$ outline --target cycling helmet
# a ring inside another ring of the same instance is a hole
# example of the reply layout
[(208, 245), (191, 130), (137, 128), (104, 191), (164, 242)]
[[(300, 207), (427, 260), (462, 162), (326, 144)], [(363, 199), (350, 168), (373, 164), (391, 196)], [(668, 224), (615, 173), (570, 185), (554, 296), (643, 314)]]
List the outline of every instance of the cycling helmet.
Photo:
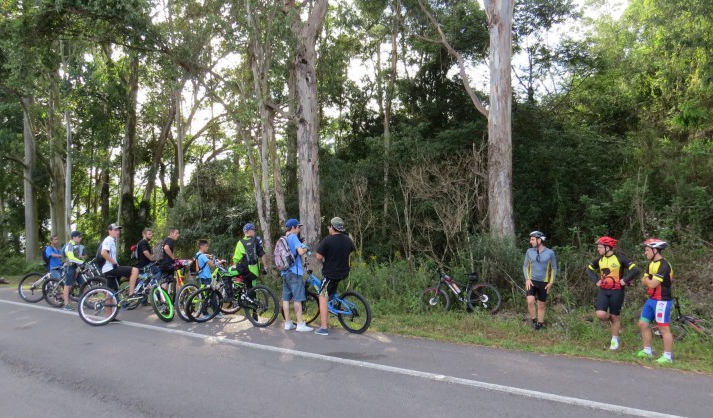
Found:
[(618, 241), (615, 239), (608, 236), (601, 236), (596, 242), (596, 244), (610, 247), (612, 250), (616, 248)]
[(247, 232), (251, 230), (255, 230), (256, 229), (254, 224), (252, 223), (246, 223), (243, 228), (243, 232)]
[(534, 231), (530, 233), (529, 236), (532, 237), (538, 238), (545, 242), (546, 238), (545, 234), (539, 231)]
[(664, 249), (669, 245), (666, 241), (656, 238), (649, 238), (644, 242), (644, 246), (654, 249), (658, 249), (660, 251)]

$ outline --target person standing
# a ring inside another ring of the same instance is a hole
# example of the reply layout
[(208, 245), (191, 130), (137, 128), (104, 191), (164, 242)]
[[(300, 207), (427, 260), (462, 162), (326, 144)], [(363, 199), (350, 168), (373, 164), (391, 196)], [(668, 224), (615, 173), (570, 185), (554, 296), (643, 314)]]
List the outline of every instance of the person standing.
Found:
[(316, 334), (324, 336), (329, 335), (327, 324), (328, 312), (328, 302), (336, 292), (339, 282), (347, 277), (350, 271), (350, 254), (356, 250), (352, 240), (345, 234), (346, 228), (344, 221), (339, 217), (335, 217), (331, 219), (328, 229), (329, 234), (319, 245), (315, 255), (316, 259), (323, 263), (322, 273), (323, 277), (319, 293), (320, 323), (320, 327), (314, 331)]
[(63, 310), (74, 310), (74, 307), (70, 303), (69, 297), (71, 289), (75, 284), (77, 273), (77, 266), (82, 265), (83, 261), (77, 257), (75, 247), (79, 245), (83, 237), (82, 233), (78, 231), (73, 231), (71, 234), (71, 240), (64, 246), (63, 251), (68, 263), (67, 268), (65, 273), (63, 293), (63, 299), (64, 303)]
[(659, 329), (663, 340), (664, 352), (662, 356), (655, 361), (659, 364), (673, 363), (673, 336), (670, 330), (670, 318), (673, 302), (672, 290), (673, 270), (669, 262), (660, 254), (668, 245), (666, 241), (656, 238), (651, 238), (644, 241), (645, 255), (649, 263), (641, 279), (649, 298), (644, 304), (638, 324), (641, 332), (643, 349), (636, 354), (638, 358), (653, 358), (653, 353), (651, 341), (653, 336), (650, 325), (655, 322)]
[[(210, 285), (212, 278), (212, 271), (216, 266), (212, 259), (212, 255), (208, 254), (210, 244), (208, 240), (204, 239), (199, 239), (197, 243), (198, 247), (198, 251), (195, 255), (198, 265), (198, 270), (196, 277), (200, 282), (202, 284), (206, 286)], [(218, 308), (217, 303), (213, 297), (211, 300), (212, 309), (217, 310)], [(223, 313), (218, 312), (215, 318), (220, 319), (224, 318)], [(200, 313), (200, 315), (208, 315), (207, 311), (205, 311)]]
[[(529, 234), (529, 243), (531, 247), (526, 252), (523, 265), (523, 272), (525, 280), (528, 310), (535, 330), (541, 329), (544, 325), (545, 311), (547, 295), (553, 284), (557, 273), (557, 265), (555, 252), (544, 245), (546, 238), (545, 234), (539, 231), (534, 231)], [(534, 303), (537, 298), (537, 304)]]
[(118, 291), (119, 281), (120, 277), (129, 277), (129, 294), (128, 299), (142, 298), (140, 295), (134, 295), (134, 290), (139, 272), (138, 268), (129, 266), (121, 266), (118, 264), (117, 247), (116, 240), (120, 234), (122, 227), (112, 222), (107, 228), (108, 234), (101, 243), (101, 255), (106, 261), (102, 267), (102, 273), (107, 279), (108, 287)]
[(58, 268), (62, 266), (62, 253), (58, 246), (59, 244), (59, 240), (58, 236), (54, 235), (50, 239), (50, 244), (45, 247), (44, 252), (44, 258), (48, 261), (47, 268), (50, 273), (50, 277), (60, 280), (62, 279), (60, 271)]
[[(167, 230), (168, 232), (167, 237), (161, 242), (161, 250), (163, 255), (158, 263), (162, 276), (173, 278), (175, 270), (175, 263), (177, 259), (175, 252), (175, 243), (178, 239), (180, 235), (179, 229), (172, 227)], [(168, 284), (164, 283), (160, 286), (166, 288)]]
[(617, 240), (608, 236), (602, 236), (596, 241), (598, 253), (600, 257), (590, 263), (586, 271), (591, 280), (599, 289), (595, 309), (597, 317), (602, 321), (611, 323), (611, 335), (610, 350), (618, 350), (620, 346), (619, 335), (621, 324), (621, 309), (623, 305), (625, 294), (625, 287), (630, 284), (642, 271), (625, 256), (613, 252), (618, 244)]
[[(303, 276), (304, 270), (302, 263), (302, 256), (308, 252), (308, 247), (301, 242), (299, 238), (300, 227), (302, 226), (297, 219), (288, 219), (285, 224), (288, 247), (295, 259), (291, 267), (281, 273), (283, 281), (282, 288), (283, 309), (285, 318), (285, 330), (295, 330), (299, 332), (304, 332), (313, 330), (303, 321), (302, 314), (302, 304), (306, 299), (306, 294)], [(290, 320), (290, 301), (293, 301), (294, 308), (297, 325)]]
[(246, 223), (243, 228), (244, 237), (236, 243), (233, 260), (237, 272), (242, 276), (247, 291), (255, 285), (255, 281), (259, 278), (261, 267), (267, 266), (267, 259), (264, 251), (261, 237), (256, 236), (256, 230), (255, 225), (251, 223)]

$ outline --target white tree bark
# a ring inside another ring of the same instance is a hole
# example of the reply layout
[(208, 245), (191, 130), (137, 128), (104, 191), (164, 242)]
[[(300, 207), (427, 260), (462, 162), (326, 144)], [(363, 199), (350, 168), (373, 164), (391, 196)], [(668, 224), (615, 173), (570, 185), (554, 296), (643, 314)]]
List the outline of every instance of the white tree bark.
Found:
[(24, 199), (25, 207), (24, 211), (25, 219), (25, 256), (28, 261), (36, 259), (39, 254), (39, 243), (37, 202), (35, 188), (33, 183), (33, 179), (36, 162), (36, 142), (32, 126), (30, 113), (31, 109), (32, 99), (28, 97), (24, 97), (20, 100), (23, 113), (23, 135), (25, 156), (24, 157), (23, 182), (24, 188)]

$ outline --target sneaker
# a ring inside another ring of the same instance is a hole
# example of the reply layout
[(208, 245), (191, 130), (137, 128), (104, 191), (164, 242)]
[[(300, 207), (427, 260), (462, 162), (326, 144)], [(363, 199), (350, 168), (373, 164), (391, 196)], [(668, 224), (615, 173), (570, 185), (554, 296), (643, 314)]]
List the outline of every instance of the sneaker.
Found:
[(673, 359), (668, 358), (664, 355), (661, 356), (661, 357), (656, 360), (656, 363), (660, 365), (668, 364), (672, 364), (673, 363)]
[(127, 298), (127, 300), (131, 300), (142, 299), (144, 295), (134, 293), (136, 294), (129, 295)]
[(619, 350), (620, 345), (618, 340), (616, 339), (612, 339), (610, 345), (610, 350), (614, 351)]
[(213, 318), (219, 319), (223, 319), (226, 317), (220, 312)]
[(533, 325), (534, 329), (535, 330), (539, 330), (543, 328), (544, 328), (544, 324), (542, 323), (537, 322)]
[(299, 323), (296, 327), (296, 331), (301, 332), (306, 332), (313, 331), (313, 328), (307, 325), (305, 324), (307, 323), (301, 322), (303, 323)]
[(653, 353), (648, 353), (644, 350), (642, 350), (637, 353), (637, 357), (639, 358), (650, 359), (653, 357)]
[(296, 325), (291, 321), (287, 322), (285, 322), (284, 328), (286, 331), (293, 330), (296, 328)]
[(69, 304), (65, 304), (62, 309), (66, 311), (74, 311), (75, 309), (72, 305), (68, 303)]
[(329, 334), (329, 332), (327, 328), (322, 328), (320, 327), (314, 331), (316, 335), (328, 336)]

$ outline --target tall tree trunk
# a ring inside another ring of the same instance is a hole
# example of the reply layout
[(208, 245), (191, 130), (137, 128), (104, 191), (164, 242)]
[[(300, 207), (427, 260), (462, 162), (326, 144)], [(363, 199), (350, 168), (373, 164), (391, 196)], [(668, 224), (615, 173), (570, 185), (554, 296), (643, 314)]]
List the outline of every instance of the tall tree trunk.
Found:
[(398, 47), (397, 40), (398, 28), (400, 23), (401, 5), (400, 0), (395, 0), (392, 4), (393, 16), (391, 39), (392, 46), (390, 60), (389, 83), (386, 92), (386, 96), (384, 106), (384, 117), (383, 121), (384, 131), (383, 137), (384, 157), (384, 171), (383, 175), (384, 197), (382, 212), (382, 239), (387, 240), (387, 230), (388, 208), (390, 197), (389, 177), (390, 165), (390, 150), (391, 146), (390, 129), (392, 102), (394, 96), (395, 82), (397, 74), (397, 53)]
[(133, 239), (139, 236), (143, 225), (137, 224), (136, 219), (136, 209), (134, 201), (134, 192), (135, 158), (134, 152), (136, 140), (137, 116), (137, 97), (139, 85), (139, 58), (137, 54), (132, 54), (129, 67), (127, 107), (126, 112), (125, 132), (122, 144), (122, 165), (120, 179), (120, 223), (123, 223), (124, 229), (124, 236), (129, 238), (123, 242), (127, 250)]
[(29, 97), (24, 97), (20, 99), (23, 115), (23, 137), (25, 154), (24, 158), (23, 181), (24, 188), (25, 242), (25, 256), (28, 261), (36, 259), (39, 255), (39, 236), (37, 202), (34, 184), (34, 175), (36, 167), (36, 142), (31, 121), (31, 111), (32, 99)]
[(488, 132), (488, 170), (489, 226), (491, 235), (503, 238), (515, 238), (512, 195), (512, 153), (511, 120), (512, 93), (511, 78), (512, 21), (514, 0), (485, 0), (485, 7), (488, 18), (490, 37), (490, 102)]
[(184, 148), (183, 148), (185, 136), (185, 125), (183, 122), (182, 107), (181, 109), (182, 99), (182, 89), (177, 89), (174, 93), (174, 99), (176, 102), (176, 132), (177, 136), (176, 141), (176, 157), (178, 181), (179, 194), (183, 191), (184, 185)]
[[(71, 184), (72, 172), (72, 128), (69, 109), (65, 106), (64, 114), (66, 134), (66, 148), (65, 171), (65, 179), (64, 204), (66, 213), (65, 222), (66, 231), (70, 231), (71, 227), (71, 222), (72, 200), (71, 196), (72, 190)], [(67, 54), (65, 53), (64, 42), (60, 39), (60, 51), (62, 59), (62, 63), (66, 75), (70, 70), (68, 65)], [(65, 81), (68, 82), (68, 76), (65, 75)]]
[(69, 237), (69, 233), (66, 229), (66, 221), (67, 215), (64, 203), (65, 185), (65, 168), (63, 157), (64, 142), (57, 138), (56, 127), (61, 125), (56, 119), (56, 111), (60, 101), (59, 96), (59, 88), (58, 84), (59, 74), (55, 71), (49, 75), (49, 98), (47, 104), (47, 112), (46, 131), (49, 142), (50, 155), (49, 156), (49, 172), (51, 183), (50, 191), (51, 227), (52, 234), (58, 236), (61, 242)]
[(299, 11), (295, 10), (292, 32), (297, 42), (295, 55), (294, 59), (297, 107), (296, 111), (299, 164), (299, 205), (300, 219), (304, 226), (302, 230), (307, 244), (315, 249), (320, 237), (320, 219), (319, 160), (318, 152), (319, 148), (319, 106), (317, 98), (317, 84), (315, 67), (316, 59), (315, 45), (326, 16), (328, 5), (328, 0), (316, 0), (306, 22), (302, 22), (298, 17)]

